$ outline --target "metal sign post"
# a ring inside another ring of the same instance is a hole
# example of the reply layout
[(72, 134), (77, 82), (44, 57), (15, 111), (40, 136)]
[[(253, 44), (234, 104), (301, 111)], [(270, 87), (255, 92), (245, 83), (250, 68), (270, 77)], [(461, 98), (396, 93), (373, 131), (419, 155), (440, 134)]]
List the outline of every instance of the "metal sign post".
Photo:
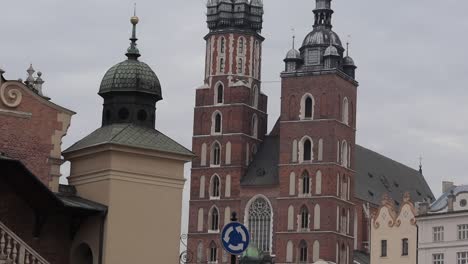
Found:
[(227, 224), (223, 229), (221, 233), (221, 237), (220, 237), (223, 247), (227, 252), (231, 254), (231, 264), (236, 264), (236, 259), (238, 255), (240, 255), (247, 250), (250, 242), (250, 236), (249, 232), (246, 227), (238, 222), (237, 215), (234, 211), (232, 214), (231, 223)]

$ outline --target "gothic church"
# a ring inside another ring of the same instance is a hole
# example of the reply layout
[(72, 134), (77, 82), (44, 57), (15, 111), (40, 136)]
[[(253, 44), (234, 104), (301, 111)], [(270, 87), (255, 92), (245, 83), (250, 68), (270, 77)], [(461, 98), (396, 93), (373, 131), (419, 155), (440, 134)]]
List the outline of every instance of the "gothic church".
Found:
[(285, 69), (281, 74), (281, 114), (271, 132), (267, 130), (267, 96), (261, 89), (262, 44), (265, 39), (261, 35), (264, 10), (262, 0), (209, 0), (207, 6), (206, 64), (204, 85), (197, 90), (194, 114), (193, 151), (197, 156), (192, 165), (188, 246), (194, 256), (193, 263), (228, 263), (229, 258), (219, 242), (220, 230), (228, 223), (232, 212), (237, 212), (239, 219), (250, 229), (252, 246), (265, 254), (275, 257), (276, 263), (313, 263), (320, 260), (343, 264), (350, 264), (357, 255), (368, 252), (370, 215), (384, 193), (389, 193), (398, 207), (404, 192), (409, 191), (415, 200), (433, 199), (433, 195), (422, 175), (422, 171), (417, 171), (356, 144), (356, 109), (358, 84), (355, 74), (357, 68), (352, 58), (348, 56), (339, 36), (332, 30), (332, 15), (331, 0), (316, 0), (313, 29), (305, 38), (299, 50), (291, 49), (284, 60)]

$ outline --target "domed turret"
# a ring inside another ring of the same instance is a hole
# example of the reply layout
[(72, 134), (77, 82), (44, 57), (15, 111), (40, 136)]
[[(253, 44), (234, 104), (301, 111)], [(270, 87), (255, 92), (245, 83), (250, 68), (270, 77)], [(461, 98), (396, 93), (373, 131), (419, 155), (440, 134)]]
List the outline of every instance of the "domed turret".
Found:
[(152, 69), (145, 63), (137, 59), (141, 56), (137, 47), (136, 26), (139, 21), (138, 17), (134, 16), (130, 20), (133, 26), (133, 31), (131, 39), (131, 44), (126, 53), (127, 60), (119, 63), (110, 68), (104, 76), (100, 86), (99, 95), (104, 98), (103, 122), (103, 126), (119, 123), (129, 123), (154, 128), (155, 120), (155, 106), (156, 102), (162, 99), (161, 85), (158, 78)]
[(285, 64), (285, 71), (288, 72), (293, 72), (297, 70), (302, 62), (303, 61), (301, 55), (299, 51), (295, 49), (295, 36), (293, 36), (292, 49), (288, 51), (284, 60)]
[(343, 70), (346, 74), (354, 79), (355, 79), (355, 74), (357, 66), (356, 66), (354, 61), (351, 57), (347, 56), (343, 59), (343, 65), (342, 63), (343, 69)]
[(261, 0), (252, 0), (251, 3), (252, 6), (263, 7), (263, 1)]
[(324, 58), (325, 68), (329, 69), (338, 68), (340, 59), (341, 57), (339, 53), (338, 52), (337, 48), (330, 43), (330, 44), (327, 48), (324, 53)]

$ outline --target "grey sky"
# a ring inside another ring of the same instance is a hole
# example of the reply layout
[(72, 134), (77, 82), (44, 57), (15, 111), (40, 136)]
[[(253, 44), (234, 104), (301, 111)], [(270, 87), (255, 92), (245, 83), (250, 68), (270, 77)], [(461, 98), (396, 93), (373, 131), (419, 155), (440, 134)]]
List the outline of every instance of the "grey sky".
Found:
[[(467, 183), (465, 174), (468, 155), (468, 86), (468, 53), (466, 49), (468, 22), (468, 0), (422, 0), (400, 1), (368, 0), (334, 0), (334, 29), (341, 37), (344, 44), (351, 34), (351, 55), (358, 65), (357, 78), (360, 83), (358, 98), (358, 122), (357, 143), (417, 169), (419, 155), (424, 155), (424, 175), (437, 196), (440, 192), (441, 180), (453, 180), (458, 183)], [(123, 60), (131, 29), (129, 21), (134, 0), (85, 0), (75, 1), (53, 0), (29, 1), (2, 1), (0, 8), (0, 67), (7, 71), (5, 76), (9, 79), (25, 78), (28, 65), (31, 61), (37, 70), (43, 71), (44, 91), (54, 102), (78, 112), (64, 141), (64, 147), (68, 147), (100, 126), (102, 100), (97, 93), (102, 76), (109, 67)], [(191, 146), (192, 125), (195, 88), (203, 84), (205, 45), (203, 38), (207, 32), (204, 0), (138, 0), (138, 33), (141, 58), (153, 68), (162, 83), (164, 100), (157, 104), (157, 128), (187, 147)], [(263, 81), (280, 81), (279, 74), (283, 68), (283, 58), (291, 46), (291, 27), (295, 28), (298, 46), (312, 27), (314, 0), (265, 0), (263, 65)], [(269, 127), (278, 119), (280, 83), (268, 82), (261, 88), (269, 97)], [(66, 166), (63, 173), (69, 175)]]

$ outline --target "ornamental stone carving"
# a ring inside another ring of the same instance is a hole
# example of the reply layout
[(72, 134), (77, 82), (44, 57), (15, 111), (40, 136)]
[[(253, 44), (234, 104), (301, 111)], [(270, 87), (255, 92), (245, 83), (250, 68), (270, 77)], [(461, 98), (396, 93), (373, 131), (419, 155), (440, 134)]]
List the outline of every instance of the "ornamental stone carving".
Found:
[(0, 86), (0, 99), (4, 105), (8, 106), (6, 107), (15, 108), (20, 105), (23, 96), (21, 92), (18, 88), (12, 88), (8, 89), (8, 87), (12, 85), (8, 83), (5, 83)]

